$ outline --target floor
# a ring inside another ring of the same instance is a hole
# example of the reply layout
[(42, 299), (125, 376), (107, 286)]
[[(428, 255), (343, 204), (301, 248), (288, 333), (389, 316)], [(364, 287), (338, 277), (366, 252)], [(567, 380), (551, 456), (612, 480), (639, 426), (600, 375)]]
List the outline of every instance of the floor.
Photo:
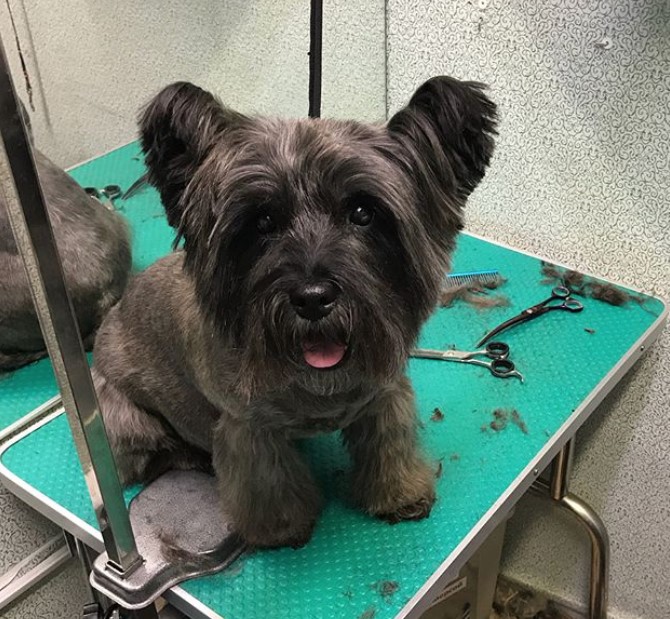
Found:
[(493, 608), (490, 619), (578, 619), (575, 615), (566, 613), (558, 608), (556, 604), (545, 596), (531, 591), (517, 584), (501, 578), (498, 582)]
[[(79, 617), (84, 603), (90, 600), (79, 564), (73, 559), (64, 571), (29, 595), (1, 613), (3, 619), (75, 619)], [(580, 619), (579, 615), (567, 614), (544, 596), (530, 591), (522, 586), (502, 578), (498, 582), (493, 608), (490, 619)]]

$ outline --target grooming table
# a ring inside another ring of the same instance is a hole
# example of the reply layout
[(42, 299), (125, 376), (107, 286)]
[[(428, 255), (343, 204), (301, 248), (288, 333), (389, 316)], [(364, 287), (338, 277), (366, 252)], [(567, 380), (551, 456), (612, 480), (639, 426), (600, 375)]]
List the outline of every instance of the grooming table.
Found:
[[(429, 519), (392, 526), (368, 517), (347, 504), (346, 475), (351, 463), (336, 434), (307, 441), (304, 448), (328, 501), (310, 543), (302, 548), (264, 551), (244, 556), (221, 574), (188, 581), (166, 593), (165, 598), (192, 618), (246, 619), (307, 617), (324, 619), (418, 617), (518, 501), (606, 395), (659, 334), (668, 313), (662, 301), (646, 296), (643, 303), (616, 307), (586, 298), (582, 313), (558, 311), (516, 327), (496, 338), (510, 344), (510, 356), (526, 380), (494, 378), (486, 368), (440, 361), (411, 360), (409, 371), (416, 391), (422, 425), (420, 437), (428, 458), (441, 473), (437, 482), (437, 502)], [(12, 492), (91, 547), (102, 551), (101, 539), (65, 416), (60, 408), (44, 414), (22, 431), (15, 422), (57, 393), (48, 362), (41, 362), (0, 381), (0, 429), (11, 425), (16, 431), (0, 448), (0, 478)], [(472, 350), (475, 342), (492, 326), (549, 296), (552, 286), (541, 284), (540, 259), (467, 234), (460, 235), (453, 271), (497, 269), (509, 280), (498, 292), (509, 297), (512, 307), (479, 311), (461, 303), (437, 312), (422, 331), (421, 347)], [(166, 223), (156, 192), (146, 189), (121, 205), (133, 228), (135, 265), (142, 269), (169, 250), (173, 236)], [(136, 144), (132, 144), (81, 165), (71, 173), (81, 184), (100, 186), (114, 182), (126, 189), (143, 171)], [(499, 408), (517, 411), (522, 423), (509, 422), (502, 430), (492, 430), (493, 410)], [(127, 501), (138, 492), (135, 488), (126, 491)]]

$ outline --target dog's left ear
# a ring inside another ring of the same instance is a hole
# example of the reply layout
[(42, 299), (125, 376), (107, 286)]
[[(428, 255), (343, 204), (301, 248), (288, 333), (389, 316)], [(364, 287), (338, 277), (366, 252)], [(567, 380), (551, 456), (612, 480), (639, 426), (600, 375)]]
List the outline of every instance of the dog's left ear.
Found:
[(210, 93), (188, 82), (176, 82), (166, 87), (150, 101), (139, 117), (140, 138), (149, 174), (149, 180), (159, 191), (170, 225), (176, 228), (180, 227), (183, 204), (181, 198), (189, 181), (226, 130), (241, 123), (246, 117), (225, 107)]
[(445, 225), (458, 226), (461, 216), (460, 211), (467, 198), (483, 177), (493, 153), (497, 119), (496, 105), (484, 94), (484, 85), (473, 82), (465, 82), (443, 76), (430, 79), (415, 92), (408, 105), (393, 116), (387, 124), (388, 131), (400, 145), (400, 158), (417, 182), (429, 226), (439, 235), (446, 233)]

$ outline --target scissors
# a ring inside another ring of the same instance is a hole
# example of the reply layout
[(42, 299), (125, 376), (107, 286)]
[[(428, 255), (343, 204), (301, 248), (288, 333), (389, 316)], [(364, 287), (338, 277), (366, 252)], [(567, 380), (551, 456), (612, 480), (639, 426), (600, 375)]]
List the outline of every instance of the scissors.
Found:
[[(411, 351), (410, 355), (417, 358), (432, 359), (465, 363), (486, 367), (495, 377), (502, 378), (517, 377), (523, 382), (524, 378), (516, 369), (514, 363), (508, 359), (509, 355), (509, 346), (501, 342), (491, 342), (483, 349), (475, 351), (470, 351), (446, 350), (448, 351), (425, 349), (415, 349)], [(486, 357), (492, 361), (487, 361), (476, 358), (482, 356)]]
[(144, 174), (133, 183), (127, 191), (123, 194), (122, 199), (124, 200), (128, 199), (137, 193), (146, 185), (148, 185), (148, 174)]
[(84, 189), (87, 194), (101, 202), (105, 207), (111, 210), (116, 210), (114, 200), (122, 195), (121, 186), (111, 184), (113, 185), (107, 185), (103, 188), (85, 187)]
[(482, 346), (490, 339), (504, 330), (512, 327), (517, 324), (533, 319), (553, 310), (564, 310), (572, 312), (579, 312), (583, 310), (583, 304), (577, 300), (571, 297), (571, 293), (570, 289), (564, 286), (558, 286), (553, 288), (551, 296), (540, 303), (524, 310), (516, 316), (502, 323), (486, 334), (476, 345), (478, 347)]

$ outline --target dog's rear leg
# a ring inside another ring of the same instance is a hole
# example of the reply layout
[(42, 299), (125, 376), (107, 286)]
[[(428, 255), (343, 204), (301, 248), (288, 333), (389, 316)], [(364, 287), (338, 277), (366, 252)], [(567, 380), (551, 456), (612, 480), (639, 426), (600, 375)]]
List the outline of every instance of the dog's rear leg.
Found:
[(183, 441), (174, 432), (162, 419), (141, 409), (94, 368), (92, 374), (107, 433), (114, 455), (122, 484), (146, 483), (156, 478), (168, 470), (175, 469), (189, 470), (194, 469), (211, 472), (211, 456)]

